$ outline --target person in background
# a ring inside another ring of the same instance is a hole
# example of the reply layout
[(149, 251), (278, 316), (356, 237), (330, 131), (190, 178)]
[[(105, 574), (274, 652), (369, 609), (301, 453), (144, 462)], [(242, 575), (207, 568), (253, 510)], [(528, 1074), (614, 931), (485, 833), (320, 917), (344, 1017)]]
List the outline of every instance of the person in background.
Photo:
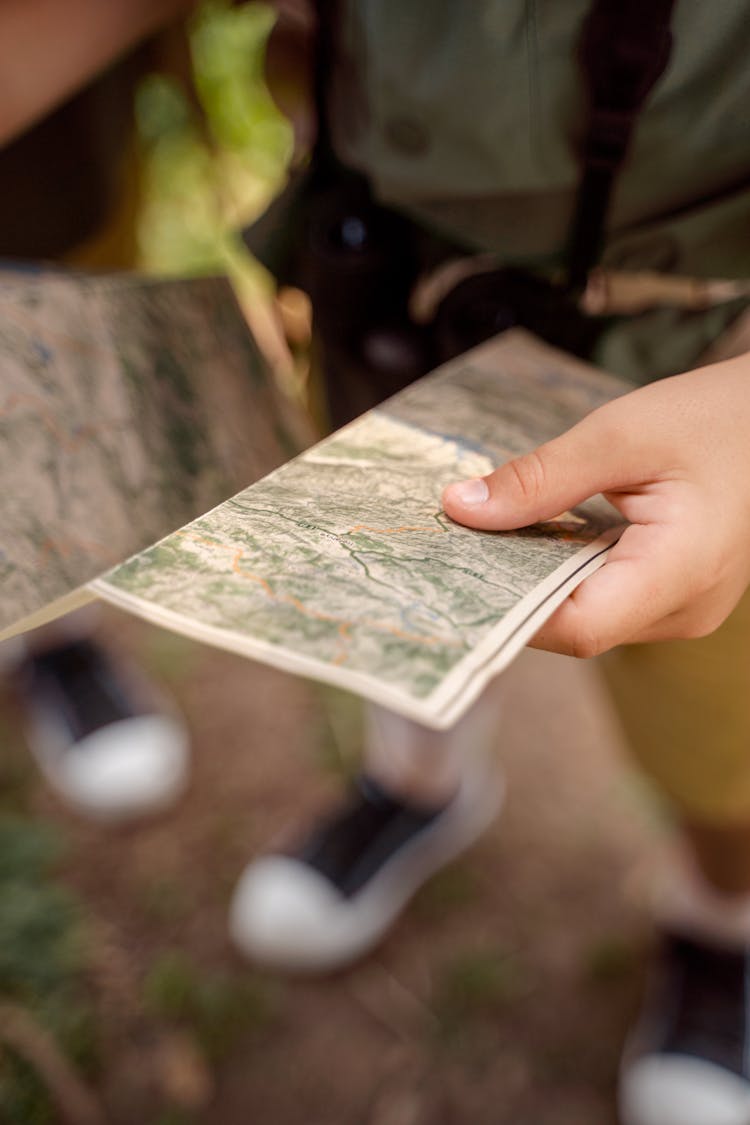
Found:
[[(674, 9), (672, 53), (659, 48), (652, 96), (638, 107), (635, 135), (609, 199), (594, 191), (579, 209), (586, 98), (579, 65), (581, 33), (592, 10), (635, 13), (644, 32), (663, 23), (665, 4), (579, 0), (552, 7), (496, 0), (474, 4), (342, 0), (318, 5), (327, 39), (314, 70), (327, 183), (301, 191), (302, 222), (288, 209), (277, 222), (294, 256), (305, 245), (342, 259), (348, 284), (312, 277), (316, 328), (332, 423), (336, 425), (421, 374), (429, 364), (519, 319), (543, 334), (555, 319), (556, 341), (576, 351), (569, 333), (579, 305), (546, 303), (547, 285), (564, 262), (574, 216), (604, 213), (599, 266), (723, 280), (750, 276), (747, 241), (750, 201), (745, 109), (750, 81), (743, 50), (748, 0), (732, 0), (719, 9), (684, 0)], [(668, 304), (606, 321), (596, 340), (579, 340), (581, 352), (639, 383), (662, 378), (593, 414), (568, 434), (481, 480), (456, 484), (444, 497), (450, 516), (479, 528), (511, 528), (545, 518), (603, 489), (632, 523), (608, 563), (566, 602), (536, 639), (543, 647), (584, 657), (612, 650), (605, 665), (638, 757), (676, 813), (675, 854), (653, 899), (665, 940), (645, 1017), (622, 1067), (621, 1110), (626, 1125), (745, 1125), (750, 1104), (748, 966), (750, 940), (750, 728), (748, 676), (750, 549), (750, 372), (740, 320), (745, 300), (704, 310)], [(455, 730), (440, 738), (380, 710), (372, 711), (363, 772), (347, 800), (319, 823), (294, 855), (261, 857), (249, 865), (239, 883), (230, 915), (233, 938), (250, 954), (294, 969), (345, 966), (380, 939), (419, 883), (481, 832), (499, 799), (481, 752), (499, 737), (496, 700), (490, 694)], [(2, 7), (8, 30), (0, 38), (0, 67), (12, 94), (0, 107), (0, 129), (10, 142), (175, 12), (169, 4), (15, 1)], [(409, 299), (421, 274), (490, 251), (505, 290), (449, 290), (430, 332), (409, 318)], [(588, 58), (604, 57), (620, 32), (611, 21)], [(603, 114), (609, 142), (631, 107), (619, 105)], [(517, 316), (530, 293), (544, 296), (531, 318)], [(490, 316), (478, 335), (463, 331), (488, 311)], [(508, 289), (507, 265), (525, 271)]]
[[(477, 528), (507, 530), (548, 518), (602, 491), (631, 524), (600, 570), (581, 585), (539, 632), (535, 645), (580, 657), (599, 655), (636, 757), (674, 814), (674, 848), (654, 882), (653, 909), (663, 940), (642, 1017), (623, 1060), (619, 1102), (624, 1125), (745, 1125), (750, 1117), (750, 603), (750, 336), (740, 280), (750, 278), (750, 162), (746, 110), (750, 80), (744, 49), (750, 10), (746, 0), (709, 9), (697, 1), (577, 0), (561, 6), (490, 0), (475, 4), (343, 0), (318, 3), (319, 32), (311, 63), (319, 127), (312, 169), (298, 175), (248, 238), (282, 283), (304, 284), (312, 298), (317, 352), (333, 424), (340, 424), (470, 344), (517, 323), (644, 386), (595, 412), (566, 434), (480, 480), (455, 483), (443, 497), (453, 519)], [(233, 937), (251, 957), (293, 970), (344, 967), (381, 938), (420, 880), (468, 843), (491, 815), (489, 769), (476, 763), (502, 730), (492, 697), (452, 732), (440, 737), (374, 708), (361, 773), (340, 806), (323, 815), (294, 852), (259, 857), (243, 872), (230, 914)], [(412, 315), (426, 275), (442, 295), (427, 319)], [(717, 305), (693, 298), (712, 280), (733, 298)], [(608, 307), (601, 292), (635, 279), (637, 291)], [(284, 0), (285, 34), (306, 26), (293, 0)], [(580, 313), (586, 304), (610, 315), (594, 323)], [(440, 270), (460, 262), (450, 286)]]

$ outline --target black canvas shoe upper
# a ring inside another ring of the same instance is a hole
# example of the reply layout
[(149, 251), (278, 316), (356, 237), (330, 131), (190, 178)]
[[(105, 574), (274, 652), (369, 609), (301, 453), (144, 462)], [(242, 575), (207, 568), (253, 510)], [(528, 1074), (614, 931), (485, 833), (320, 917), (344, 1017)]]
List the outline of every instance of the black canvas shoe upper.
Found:
[(325, 876), (344, 897), (352, 897), (406, 845), (435, 821), (444, 808), (426, 809), (404, 803), (391, 796), (370, 778), (361, 777), (352, 800), (343, 810), (321, 825), (301, 850), (296, 853), (296, 857)]
[(55, 721), (65, 725), (71, 747), (88, 735), (112, 723), (134, 717), (138, 712), (110, 659), (98, 646), (88, 639), (80, 639), (28, 657), (19, 671), (17, 680), (22, 703), (29, 710), (40, 709), (55, 715)]
[(647, 995), (643, 1015), (637, 1029), (633, 1046), (637, 1055), (666, 1053), (690, 1056), (712, 1063), (750, 1081), (750, 950), (737, 950), (711, 946), (682, 936), (666, 935)]

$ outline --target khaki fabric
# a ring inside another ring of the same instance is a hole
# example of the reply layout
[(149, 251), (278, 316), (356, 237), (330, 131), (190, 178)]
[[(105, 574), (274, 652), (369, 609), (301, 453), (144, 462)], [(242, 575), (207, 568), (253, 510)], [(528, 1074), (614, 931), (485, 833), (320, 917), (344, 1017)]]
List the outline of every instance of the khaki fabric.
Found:
[(718, 825), (750, 822), (750, 591), (724, 625), (711, 636), (698, 640), (623, 647), (603, 657), (600, 663), (634, 755), (639, 764), (688, 821)]
[[(342, 160), (368, 173), (384, 200), (410, 208), (415, 214), (478, 247), (529, 260), (557, 255), (567, 233), (584, 119), (584, 93), (576, 53), (582, 23), (592, 0), (475, 0), (467, 5), (451, 0), (340, 0), (338, 68), (332, 82), (331, 113), (335, 142)], [(750, 88), (745, 46), (750, 13), (749, 0), (726, 0), (720, 5), (707, 5), (701, 0), (679, 0), (674, 21), (675, 45), (669, 65), (640, 118), (630, 160), (619, 180), (611, 218), (611, 246), (628, 231), (628, 250), (644, 264), (667, 264), (678, 253), (686, 266), (692, 242), (684, 226), (704, 225), (714, 204), (729, 205), (739, 191), (743, 217), (750, 215), (750, 153), (747, 142), (746, 110)], [(720, 276), (746, 264), (748, 252), (725, 238), (719, 247), (702, 246), (696, 265)], [(670, 217), (680, 215), (680, 235)], [(661, 237), (663, 217), (670, 232)]]

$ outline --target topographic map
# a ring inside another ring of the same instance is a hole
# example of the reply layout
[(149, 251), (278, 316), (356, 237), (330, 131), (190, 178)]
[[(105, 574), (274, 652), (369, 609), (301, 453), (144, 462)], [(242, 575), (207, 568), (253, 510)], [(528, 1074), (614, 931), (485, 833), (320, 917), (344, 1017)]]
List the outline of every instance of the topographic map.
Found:
[(80, 586), (258, 478), (296, 452), (280, 401), (226, 279), (152, 280), (132, 275), (82, 275), (59, 272), (0, 271), (0, 635), (18, 631), (92, 596)]
[(498, 463), (566, 429), (588, 411), (629, 388), (624, 384), (514, 331), (453, 361), (195, 521), (123, 564), (92, 585), (98, 595), (162, 625), (271, 664), (346, 687), (429, 726), (444, 727), (453, 723), (579, 581), (601, 564), (618, 534), (619, 516), (599, 497), (548, 523), (508, 534), (472, 531), (452, 523), (440, 509), (441, 487), (454, 480), (487, 473)]

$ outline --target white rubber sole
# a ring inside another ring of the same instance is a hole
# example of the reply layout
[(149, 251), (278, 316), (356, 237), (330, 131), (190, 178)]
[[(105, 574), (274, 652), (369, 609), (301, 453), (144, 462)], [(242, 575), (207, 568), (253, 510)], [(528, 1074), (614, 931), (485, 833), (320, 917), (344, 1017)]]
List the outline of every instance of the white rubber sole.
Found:
[(467, 778), (451, 806), (433, 823), (406, 845), (361, 891), (346, 899), (320, 874), (296, 859), (277, 855), (264, 856), (249, 865), (239, 880), (230, 908), (229, 931), (235, 946), (253, 961), (276, 969), (301, 973), (322, 973), (344, 968), (368, 953), (385, 935), (416, 891), (426, 880), (472, 845), (497, 815), (505, 793), (502, 780), (483, 773)]
[(185, 790), (189, 776), (190, 739), (186, 726), (175, 716), (167, 713), (131, 717), (108, 725), (88, 736), (74, 747), (60, 745), (62, 736), (53, 721), (31, 723), (26, 733), (30, 748), (45, 778), (66, 804), (87, 818), (110, 823), (128, 821), (160, 812), (173, 804)]
[(750, 1125), (750, 1084), (739, 1076), (712, 1063), (685, 1055), (647, 1055), (623, 1068), (620, 1081), (619, 1106), (621, 1125)]

